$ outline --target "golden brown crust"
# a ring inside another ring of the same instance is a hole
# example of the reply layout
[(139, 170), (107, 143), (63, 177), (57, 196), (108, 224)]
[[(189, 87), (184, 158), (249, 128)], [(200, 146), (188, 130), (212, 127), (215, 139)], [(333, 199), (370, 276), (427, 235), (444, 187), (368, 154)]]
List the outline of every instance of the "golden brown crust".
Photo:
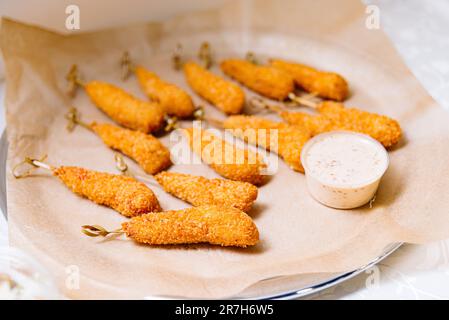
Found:
[(147, 133), (156, 131), (162, 127), (165, 113), (162, 107), (158, 104), (154, 102), (148, 102), (137, 99), (120, 88), (108, 83), (97, 81), (92, 81), (85, 85), (85, 87), (87, 93), (95, 105), (104, 112), (112, 119), (119, 124), (125, 127)]
[(228, 114), (237, 114), (241, 113), (245, 102), (245, 96), (243, 91), (239, 86), (212, 73), (195, 63), (191, 62), (187, 62), (184, 66), (184, 71), (187, 81), (190, 86), (196, 93), (219, 109)]
[(130, 177), (99, 172), (77, 167), (69, 167), (63, 166), (53, 170), (53, 174), (58, 177), (70, 189), (75, 193), (92, 201), (98, 204), (110, 207), (127, 217), (131, 217), (136, 216), (150, 212), (161, 211), (161, 208), (157, 199), (152, 190), (142, 183)]
[[(261, 146), (268, 150), (276, 153), (293, 169), (300, 172), (304, 172), (300, 157), (301, 152), (304, 145), (311, 137), (309, 130), (279, 122), (273, 121), (259, 117), (253, 116), (237, 115), (239, 116), (231, 116), (226, 119), (223, 124), (226, 129), (233, 129), (231, 133), (251, 144)], [(258, 129), (266, 129), (261, 131)]]
[(184, 130), (189, 140), (189, 144), (192, 150), (201, 157), (201, 159), (220, 175), (228, 179), (233, 180), (247, 182), (257, 185), (261, 184), (265, 181), (265, 177), (261, 172), (267, 167), (260, 155), (249, 150), (242, 149), (218, 137), (209, 131), (195, 128), (190, 128)]
[(191, 117), (195, 109), (195, 108), (191, 98), (184, 90), (175, 85), (162, 80), (155, 74), (138, 65), (135, 70), (138, 81), (142, 89), (150, 99), (160, 104), (168, 114), (182, 118)]
[(287, 122), (288, 124), (297, 126), (309, 130), (312, 136), (316, 135), (323, 132), (331, 131), (333, 127), (333, 122), (325, 116), (318, 115), (314, 115), (302, 112), (294, 112), (284, 111), (280, 113), (281, 118)]
[(243, 247), (257, 245), (259, 238), (259, 234), (256, 226), (250, 217), (245, 213), (235, 208), (229, 208), (217, 206), (200, 206), (181, 210), (152, 213), (133, 218), (127, 222), (123, 223), (122, 227), (127, 236), (138, 242), (153, 245), (182, 244), (207, 243), (215, 245)]
[(342, 76), (336, 73), (320, 71), (308, 66), (300, 64), (277, 59), (271, 59), (270, 64), (274, 67), (289, 73), (293, 77), (296, 84), (308, 92), (316, 94), (324, 98), (340, 101), (345, 100), (349, 94), (349, 90), (347, 82)]
[(287, 98), (288, 94), (294, 91), (294, 81), (291, 75), (283, 70), (269, 66), (263, 66), (252, 63), (245, 60), (237, 59), (226, 59), (220, 65), (222, 71), (226, 74), (252, 90), (268, 98), (279, 100), (284, 100)]
[(392, 146), (399, 142), (402, 135), (401, 127), (397, 121), (386, 116), (368, 112), (353, 108), (346, 108), (343, 104), (329, 101), (321, 103), (318, 107), (319, 115), (313, 115), (297, 112), (287, 112), (281, 113), (281, 117), (290, 124), (309, 128), (313, 135), (334, 130), (344, 130), (353, 131), (366, 134), (377, 140), (387, 148)]
[(157, 138), (149, 134), (122, 128), (108, 124), (100, 124), (94, 123), (90, 126), (98, 136), (103, 140), (105, 144), (111, 148), (119, 151), (136, 161), (143, 169), (147, 173), (151, 175), (155, 174), (167, 168), (171, 165), (170, 152)]
[(218, 205), (226, 207), (234, 207), (248, 213), (257, 197), (258, 191), (257, 187), (250, 183), (223, 179), (208, 179), (204, 177), (164, 171), (156, 175), (155, 178), (159, 184), (163, 187), (165, 191), (195, 206), (208, 205)]

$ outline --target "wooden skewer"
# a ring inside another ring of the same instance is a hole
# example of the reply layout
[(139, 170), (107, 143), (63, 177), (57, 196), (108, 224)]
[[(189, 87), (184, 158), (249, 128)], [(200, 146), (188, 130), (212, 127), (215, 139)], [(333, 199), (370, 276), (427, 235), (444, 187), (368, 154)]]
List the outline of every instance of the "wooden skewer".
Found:
[[(297, 104), (309, 107), (315, 109), (317, 108), (318, 103), (310, 100), (304, 97), (297, 96), (297, 95), (293, 93), (289, 93), (288, 98), (292, 101), (297, 103)], [(316, 95), (311, 94), (305, 95), (314, 97)]]
[[(25, 157), (25, 159), (21, 162), (14, 166), (12, 170), (13, 175), (16, 179), (23, 178), (29, 176), (30, 176), (31, 172), (38, 168), (42, 168), (47, 170), (52, 171), (56, 168), (44, 162), (46, 160), (47, 156), (48, 155), (45, 155), (39, 159), (37, 159), (29, 157)], [(31, 168), (23, 173), (17, 173), (17, 169), (26, 164), (31, 166)]]
[[(122, 155), (121, 154), (116, 152), (115, 154), (114, 152), (114, 158), (116, 169), (124, 175), (138, 179), (149, 183), (155, 186), (160, 187), (160, 185), (153, 180), (145, 176), (139, 175), (132, 173)], [(150, 175), (148, 175), (152, 178), (154, 177)]]
[(99, 237), (97, 236), (105, 237), (111, 234), (123, 234), (125, 233), (122, 228), (110, 231), (106, 230), (104, 227), (97, 225), (84, 225), (80, 228), (82, 228), (82, 232), (86, 235), (92, 237)]
[(183, 64), (182, 59), (182, 45), (179, 43), (178, 43), (172, 55), (172, 61), (174, 69), (179, 71), (182, 67)]
[(201, 44), (198, 54), (198, 57), (202, 64), (205, 69), (209, 69), (212, 65), (213, 63), (213, 59), (209, 42), (206, 41)]
[(261, 98), (257, 97), (253, 97), (249, 102), (250, 106), (257, 110), (267, 110), (279, 113), (286, 111), (285, 109), (279, 106), (271, 105)]
[(256, 56), (253, 51), (248, 51), (245, 56), (245, 59), (249, 62), (257, 65), (258, 63), (259, 65), (259, 62)]
[(124, 175), (131, 176), (132, 178), (133, 174), (130, 171), (128, 167), (121, 154), (117, 153), (114, 153), (114, 157), (116, 168)]
[(131, 60), (130, 55), (128, 51), (125, 51), (121, 58), (120, 63), (122, 70), (122, 80), (124, 81), (128, 79), (135, 70), (135, 66), (133, 64)]
[(220, 128), (224, 128), (223, 126), (223, 122), (217, 119), (206, 116), (205, 111), (203, 106), (200, 106), (195, 110), (194, 115), (195, 120), (204, 121), (205, 121), (215, 126)]
[(223, 123), (222, 121), (214, 118), (208, 117), (204, 117), (204, 119), (202, 120), (204, 120), (216, 127), (223, 129), (224, 128)]
[[(84, 87), (85, 83), (80, 80), (78, 76), (78, 68), (75, 63), (70, 69), (69, 73), (67, 74), (66, 78), (68, 82), (68, 94), (73, 98), (76, 93), (76, 89), (79, 87)], [(70, 121), (66, 128), (70, 131), (74, 130), (73, 129), (75, 124), (79, 124), (87, 129), (92, 130), (89, 125), (81, 121), (78, 116), (75, 108), (73, 106), (65, 117)], [(164, 131), (169, 132), (177, 128), (178, 128), (178, 118), (174, 116), (165, 115), (164, 118), (165, 124)], [(132, 63), (128, 52), (126, 51), (123, 56), (121, 60), (123, 70), (127, 69), (124, 81), (134, 69), (134, 67)]]
[(86, 129), (90, 130), (88, 131), (93, 131), (92, 126), (87, 123), (83, 122), (80, 118), (79, 114), (76, 108), (72, 106), (69, 110), (69, 111), (65, 116), (65, 117), (68, 121), (68, 123), (66, 127), (69, 132), (73, 131), (76, 125), (79, 125)]
[(70, 69), (67, 75), (66, 76), (66, 80), (68, 81), (68, 85), (67, 92), (70, 97), (74, 97), (76, 95), (76, 91), (79, 86), (84, 88), (85, 84), (84, 82), (80, 80), (78, 73), (78, 68), (76, 64), (73, 64)]

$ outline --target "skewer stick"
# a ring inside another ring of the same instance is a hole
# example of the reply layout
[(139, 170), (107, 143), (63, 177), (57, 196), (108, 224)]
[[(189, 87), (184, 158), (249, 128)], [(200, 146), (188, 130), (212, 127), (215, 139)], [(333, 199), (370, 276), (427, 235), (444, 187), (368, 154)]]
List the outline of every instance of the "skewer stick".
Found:
[(133, 175), (130, 171), (128, 167), (121, 154), (117, 153), (114, 153), (114, 157), (116, 168), (124, 175), (128, 176), (133, 177)]
[(249, 102), (250, 106), (257, 110), (267, 110), (272, 111), (278, 113), (284, 112), (285, 111), (283, 107), (272, 105), (268, 103), (261, 98), (257, 97), (253, 97)]
[[(150, 183), (153, 185), (160, 187), (160, 185), (159, 184), (155, 184), (153, 179), (151, 179), (145, 176), (140, 175), (136, 175), (131, 172), (126, 162), (123, 157), (120, 153), (115, 153), (114, 156), (115, 163), (116, 169), (122, 173), (124, 175)], [(154, 176), (150, 175), (151, 178), (154, 178), (152, 177)]]
[(223, 123), (222, 121), (214, 118), (209, 117), (205, 116), (203, 120), (204, 120), (216, 127), (224, 129), (222, 128), (224, 128)]
[(253, 51), (248, 51), (245, 56), (245, 58), (248, 62), (258, 65), (259, 63), (259, 62), (256, 56)]
[(105, 237), (111, 234), (123, 234), (125, 233), (122, 228), (110, 231), (107, 230), (101, 226), (97, 225), (83, 225), (81, 231), (86, 235), (92, 237), (99, 237), (97, 236)]
[(198, 54), (198, 57), (201, 62), (202, 66), (206, 69), (208, 69), (212, 66), (213, 62), (213, 59), (209, 42), (206, 41), (201, 44)]
[(194, 116), (195, 120), (204, 121), (205, 121), (217, 127), (222, 128), (223, 128), (223, 122), (217, 119), (206, 116), (206, 114), (203, 106), (199, 106), (194, 112)]
[(68, 123), (66, 127), (69, 132), (73, 131), (76, 125), (79, 125), (90, 131), (93, 131), (91, 125), (88, 124), (82, 121), (76, 108), (75, 107), (71, 107), (69, 111), (65, 116), (65, 117), (68, 121)]
[(317, 108), (318, 103), (311, 100), (305, 97), (315, 97), (315, 95), (311, 94), (306, 95), (302, 97), (300, 96), (298, 96), (292, 92), (288, 94), (288, 98), (293, 102), (297, 103), (297, 104), (309, 107), (315, 109)]
[[(13, 176), (17, 179), (26, 177), (30, 176), (33, 171), (38, 168), (42, 168), (47, 170), (52, 171), (56, 168), (44, 162), (46, 160), (47, 156), (48, 155), (45, 155), (39, 159), (37, 159), (29, 157), (25, 157), (25, 159), (24, 160), (13, 167), (12, 172)], [(26, 164), (31, 166), (31, 168), (30, 169), (22, 173), (18, 173), (16, 169)]]
[(178, 128), (179, 126), (178, 118), (175, 116), (173, 116), (165, 115), (164, 119), (166, 124), (164, 128), (165, 133), (166, 132), (170, 132)]
[(121, 58), (120, 63), (122, 70), (122, 80), (124, 81), (128, 79), (135, 70), (135, 67), (131, 60), (130, 55), (128, 51), (125, 51)]
[(203, 120), (205, 116), (205, 111), (203, 106), (198, 106), (195, 110), (193, 114), (194, 119), (199, 120)]
[(66, 76), (66, 79), (68, 82), (67, 94), (72, 98), (76, 95), (76, 91), (79, 86), (84, 88), (85, 84), (84, 82), (80, 80), (78, 73), (78, 68), (76, 64), (73, 64), (70, 69)]
[(174, 69), (179, 71), (182, 67), (183, 64), (182, 59), (182, 51), (183, 49), (181, 44), (179, 43), (177, 43), (172, 55), (172, 61), (173, 67)]

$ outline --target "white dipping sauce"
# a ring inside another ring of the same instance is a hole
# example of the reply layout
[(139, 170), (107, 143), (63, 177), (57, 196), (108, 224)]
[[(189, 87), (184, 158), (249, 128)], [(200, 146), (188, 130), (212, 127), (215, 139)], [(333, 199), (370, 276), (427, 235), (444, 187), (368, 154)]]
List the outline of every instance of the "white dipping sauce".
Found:
[(388, 155), (384, 147), (369, 136), (357, 133), (344, 131), (334, 131), (318, 135), (312, 139), (304, 146), (301, 156), (301, 160), (304, 167), (309, 191), (315, 199), (324, 204), (331, 207), (343, 209), (355, 208), (366, 204), (376, 193), (379, 183), (389, 164)]

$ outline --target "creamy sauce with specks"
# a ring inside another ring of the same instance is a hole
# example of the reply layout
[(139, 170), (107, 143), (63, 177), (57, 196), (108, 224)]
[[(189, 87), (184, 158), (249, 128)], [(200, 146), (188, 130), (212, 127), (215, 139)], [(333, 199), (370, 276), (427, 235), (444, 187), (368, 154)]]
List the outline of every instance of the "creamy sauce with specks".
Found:
[(373, 180), (381, 176), (384, 172), (388, 163), (388, 159), (382, 146), (363, 137), (349, 133), (339, 132), (331, 135), (327, 135), (317, 141), (310, 146), (305, 156), (306, 162), (310, 174), (325, 184), (347, 187), (356, 186)]

